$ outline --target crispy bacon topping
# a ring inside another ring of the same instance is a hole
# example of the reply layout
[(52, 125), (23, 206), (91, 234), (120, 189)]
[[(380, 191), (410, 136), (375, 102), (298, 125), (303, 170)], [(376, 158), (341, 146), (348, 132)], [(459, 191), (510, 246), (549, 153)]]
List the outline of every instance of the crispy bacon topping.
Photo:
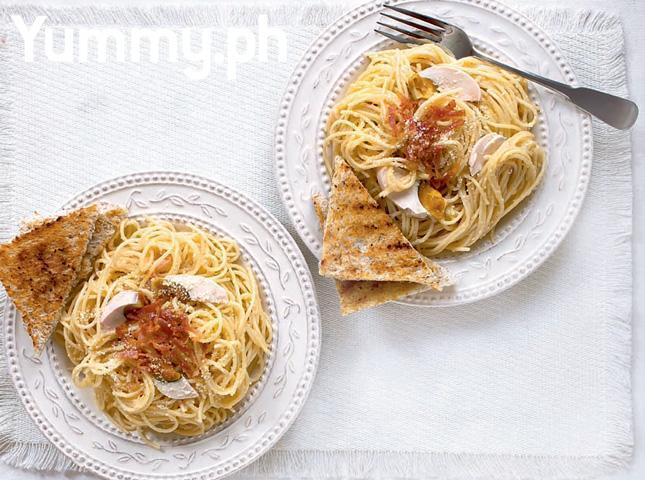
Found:
[(130, 363), (164, 381), (174, 381), (179, 379), (182, 375), (189, 378), (196, 376), (199, 372), (199, 368), (193, 345), (189, 337), (190, 329), (188, 318), (185, 313), (162, 307), (165, 299), (159, 299), (154, 302), (141, 308), (129, 308), (125, 314), (127, 321), (116, 329), (117, 338), (124, 344), (124, 350), (120, 353), (120, 357)]
[(463, 110), (458, 109), (454, 100), (450, 100), (444, 106), (433, 106), (426, 111), (423, 119), (415, 119), (414, 114), (419, 105), (418, 101), (402, 98), (398, 107), (391, 107), (388, 116), (388, 123), (394, 135), (402, 139), (402, 156), (407, 159), (409, 169), (418, 169), (422, 167), (431, 178), (430, 183), (436, 188), (440, 188), (447, 183), (456, 174), (455, 167), (456, 162), (445, 155), (445, 147), (439, 143), (456, 129), (464, 125), (465, 117)]

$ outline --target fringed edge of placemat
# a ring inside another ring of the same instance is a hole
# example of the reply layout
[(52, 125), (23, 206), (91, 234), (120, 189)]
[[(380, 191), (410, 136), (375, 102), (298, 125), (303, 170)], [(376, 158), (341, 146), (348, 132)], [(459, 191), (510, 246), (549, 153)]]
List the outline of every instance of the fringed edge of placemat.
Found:
[(609, 474), (625, 466), (624, 457), (606, 456), (560, 456), (516, 455), (475, 455), (471, 453), (458, 454), (439, 452), (384, 452), (362, 451), (280, 451), (274, 449), (265, 454), (262, 458), (231, 478), (235, 480), (265, 480), (269, 478), (305, 478), (309, 480), (350, 479), (372, 479), (376, 480), (436, 478), (451, 479), (485, 479), (492, 478), (527, 479), (531, 478), (559, 480), (594, 477)]
[(242, 26), (257, 25), (258, 15), (267, 14), (269, 24), (274, 26), (285, 25), (296, 25), (325, 27), (349, 11), (340, 4), (334, 5), (279, 5), (266, 1), (251, 5), (229, 0), (211, 5), (162, 6), (138, 7), (88, 6), (78, 7), (50, 7), (34, 5), (24, 6), (20, 5), (0, 7), (0, 21), (8, 23), (12, 14), (19, 14), (27, 21), (31, 21), (38, 16), (46, 16), (48, 25), (84, 25), (155, 26), (178, 25), (189, 27), (230, 26)]

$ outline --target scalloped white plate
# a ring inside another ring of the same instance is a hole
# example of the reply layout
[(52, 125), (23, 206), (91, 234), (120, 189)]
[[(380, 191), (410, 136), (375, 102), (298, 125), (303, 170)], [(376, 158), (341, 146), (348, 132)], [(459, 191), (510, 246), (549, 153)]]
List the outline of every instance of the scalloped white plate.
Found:
[(265, 307), (271, 318), (275, 334), (265, 372), (229, 421), (197, 438), (173, 437), (163, 439), (161, 451), (150, 447), (136, 435), (120, 432), (96, 406), (90, 389), (78, 389), (72, 385), (69, 362), (62, 347), (51, 342), (40, 358), (34, 357), (30, 341), (11, 302), (7, 302), (4, 325), (9, 370), (26, 410), (49, 440), (81, 467), (107, 478), (122, 480), (171, 478), (179, 480), (220, 478), (239, 470), (261, 456), (281, 437), (297, 416), (310, 390), (317, 366), (319, 350), (319, 313), (310, 273), (300, 251), (284, 227), (264, 209), (241, 193), (206, 178), (176, 172), (151, 172), (130, 175), (103, 182), (73, 198), (63, 208), (75, 208), (97, 201), (106, 201), (128, 206), (131, 216), (158, 216), (179, 222), (190, 222), (217, 234), (236, 239), (241, 246), (244, 262), (254, 270), (262, 290)]
[[(322, 237), (311, 201), (311, 195), (318, 192), (329, 194), (329, 180), (322, 158), (322, 145), (326, 120), (336, 100), (365, 64), (363, 58), (365, 52), (393, 46), (372, 30), (383, 4), (405, 4), (407, 8), (436, 15), (462, 27), (470, 34), (479, 48), (491, 55), (520, 67), (562, 81), (575, 84), (575, 77), (561, 53), (544, 32), (519, 13), (493, 0), (435, 0), (371, 1), (349, 12), (321, 34), (304, 55), (291, 77), (281, 105), (275, 139), (276, 172), (283, 201), (300, 236), (314, 254), (320, 258)], [(521, 205), (497, 226), (495, 238), (481, 240), (470, 252), (438, 259), (453, 273), (457, 284), (441, 292), (428, 291), (406, 298), (402, 303), (427, 306), (446, 306), (468, 303), (495, 295), (515, 284), (532, 272), (554, 251), (570, 228), (580, 208), (588, 185), (592, 155), (591, 118), (567, 102), (539, 87), (531, 87), (531, 94), (542, 110), (534, 133), (547, 154), (548, 166), (542, 185)]]

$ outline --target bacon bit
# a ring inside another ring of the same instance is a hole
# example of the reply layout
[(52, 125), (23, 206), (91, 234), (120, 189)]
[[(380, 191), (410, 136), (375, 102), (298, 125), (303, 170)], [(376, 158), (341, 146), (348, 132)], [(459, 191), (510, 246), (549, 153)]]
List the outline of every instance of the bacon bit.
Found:
[(403, 143), (402, 155), (407, 159), (409, 169), (417, 169), (422, 165), (431, 179), (431, 184), (436, 188), (440, 188), (446, 184), (457, 174), (458, 166), (457, 162), (449, 162), (442, 158), (445, 147), (437, 144), (441, 139), (465, 123), (465, 115), (463, 111), (456, 108), (456, 101), (450, 100), (445, 106), (429, 108), (422, 120), (414, 120), (414, 114), (421, 102), (402, 98), (398, 107), (389, 106), (388, 123), (394, 135), (401, 138)]
[(398, 128), (397, 117), (397, 108), (393, 105), (388, 105), (388, 113), (387, 120), (391, 130), (395, 137), (398, 137), (400, 129)]
[(399, 105), (389, 105), (388, 110), (388, 122), (393, 135), (397, 138), (402, 137), (405, 132), (406, 124), (409, 120), (413, 118), (415, 112), (421, 102), (418, 100), (413, 100), (407, 97), (399, 96)]
[(459, 162), (453, 162), (451, 168), (445, 173), (440, 177), (436, 178), (432, 177), (427, 181), (436, 189), (441, 189), (447, 185), (451, 179), (457, 175), (459, 168)]
[(160, 299), (141, 308), (132, 308), (126, 311), (127, 322), (117, 327), (116, 332), (117, 337), (124, 345), (124, 350), (119, 354), (121, 358), (165, 381), (176, 381), (183, 375), (189, 378), (196, 376), (199, 372), (197, 361), (193, 347), (189, 337), (190, 329), (188, 318), (184, 313), (162, 308), (164, 300)]
[(139, 355), (137, 350), (131, 349), (127, 349), (129, 350), (125, 350), (120, 353), (120, 357), (123, 359), (130, 360), (137, 360)]

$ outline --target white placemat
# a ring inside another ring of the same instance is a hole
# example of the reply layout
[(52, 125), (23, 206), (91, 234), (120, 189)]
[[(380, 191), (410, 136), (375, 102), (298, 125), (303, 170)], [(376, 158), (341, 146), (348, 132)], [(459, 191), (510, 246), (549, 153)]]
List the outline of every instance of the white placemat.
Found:
[[(444, 309), (422, 309), (391, 305), (341, 319), (332, 281), (316, 278), (323, 319), (323, 345), (317, 382), (302, 414), (277, 447), (242, 474), (246, 477), (459, 478), (576, 478), (606, 473), (627, 464), (632, 452), (630, 372), (631, 340), (631, 158), (629, 134), (594, 124), (594, 167), (587, 200), (571, 233), (552, 258), (520, 285), (494, 298), (471, 305)], [(17, 221), (34, 210), (49, 214), (76, 192), (111, 176), (149, 169), (175, 169), (206, 175), (245, 191), (287, 223), (273, 178), (272, 138), (279, 102), (292, 66), (321, 29), (342, 12), (338, 8), (273, 6), (262, 9), (221, 5), (216, 7), (133, 9), (82, 8), (50, 10), (24, 7), (1, 11), (0, 66), (0, 235), (5, 239), (14, 234)], [(15, 28), (7, 25), (9, 13), (21, 12), (27, 20), (44, 13), (49, 24), (133, 26), (161, 25), (173, 28), (213, 25), (222, 36), (226, 25), (254, 25), (259, 11), (269, 12), (270, 25), (281, 25), (289, 38), (286, 63), (253, 62), (240, 66), (236, 81), (227, 80), (222, 66), (203, 81), (188, 81), (177, 64), (55, 64), (43, 60), (25, 64)], [(583, 84), (626, 95), (622, 29), (617, 19), (601, 13), (533, 10), (526, 13), (555, 38)], [(42, 437), (26, 415), (5, 373), (0, 380), (0, 449), (4, 462), (23, 468), (65, 470), (74, 466)], [(316, 268), (314, 258), (306, 252), (313, 272)]]

